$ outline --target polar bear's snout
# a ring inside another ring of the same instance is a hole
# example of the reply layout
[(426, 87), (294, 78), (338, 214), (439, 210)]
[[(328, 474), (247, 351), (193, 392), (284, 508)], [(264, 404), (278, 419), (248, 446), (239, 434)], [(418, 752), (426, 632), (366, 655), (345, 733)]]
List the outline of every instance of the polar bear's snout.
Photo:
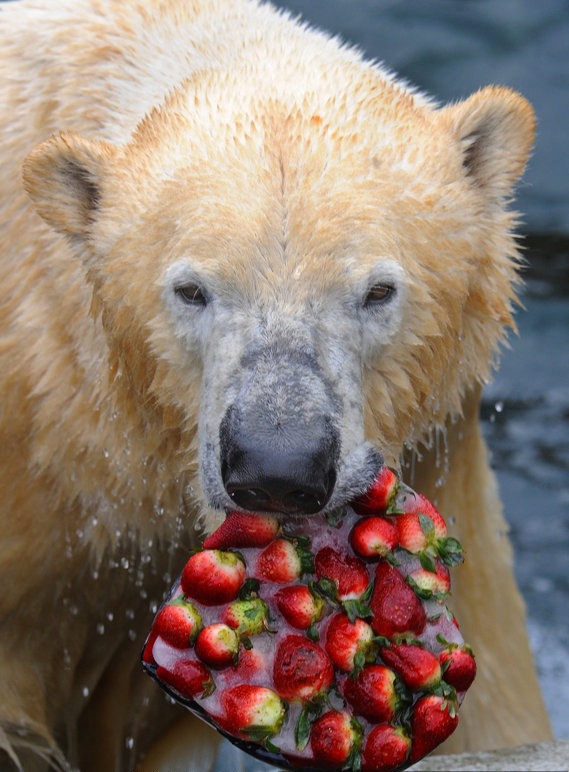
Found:
[(247, 415), (233, 405), (228, 410), (220, 427), (221, 474), (225, 490), (238, 507), (252, 511), (278, 511), (290, 514), (313, 514), (323, 509), (331, 497), (336, 480), (336, 463), (339, 445), (338, 434), (332, 423), (326, 416), (319, 414), (308, 417), (299, 415), (279, 423), (277, 431), (267, 432), (268, 420), (262, 409), (252, 411)]

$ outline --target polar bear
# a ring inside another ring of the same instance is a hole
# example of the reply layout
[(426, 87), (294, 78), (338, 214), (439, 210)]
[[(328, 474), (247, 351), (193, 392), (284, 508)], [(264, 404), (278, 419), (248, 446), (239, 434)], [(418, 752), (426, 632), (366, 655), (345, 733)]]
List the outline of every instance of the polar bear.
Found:
[(512, 318), (517, 282), (516, 216), (507, 206), (532, 146), (535, 116), (526, 100), (510, 90), (491, 86), (456, 104), (442, 108), (345, 44), (255, 0), (22, 0), (0, 7), (0, 63), (2, 294), (0, 302), (1, 603), (0, 753), (2, 769), (131, 770), (142, 752), (169, 770), (182, 742), (187, 766), (206, 768), (215, 754), (215, 737), (183, 717), (180, 732), (162, 733), (179, 714), (141, 672), (138, 656), (153, 613), (200, 531), (213, 529), (227, 508), (307, 512), (338, 507), (368, 484), (382, 461), (403, 470), (412, 485), (434, 499), (467, 549), (467, 563), (456, 571), (454, 608), (478, 657), (479, 674), (448, 750), (496, 747), (550, 737), (536, 679), (498, 493), (478, 424), (479, 393)]

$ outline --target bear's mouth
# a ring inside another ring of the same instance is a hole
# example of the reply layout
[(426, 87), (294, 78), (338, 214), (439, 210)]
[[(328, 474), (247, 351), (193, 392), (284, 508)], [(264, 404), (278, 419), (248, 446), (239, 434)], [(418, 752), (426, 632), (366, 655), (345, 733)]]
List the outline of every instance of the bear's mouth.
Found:
[(281, 477), (259, 477), (257, 485), (252, 486), (232, 484), (224, 480), (225, 487), (231, 499), (241, 509), (251, 512), (277, 512), (289, 515), (304, 514), (308, 515), (315, 514), (323, 510), (330, 499), (336, 483), (336, 471), (332, 468), (325, 474), (316, 479), (289, 479)]
[[(308, 516), (320, 513), (328, 513), (342, 508), (351, 500), (362, 493), (368, 488), (384, 462), (384, 457), (373, 443), (365, 442), (358, 446), (325, 473), (311, 478), (306, 474), (306, 467), (298, 463), (299, 474), (294, 477), (279, 476), (265, 477), (259, 474), (259, 468), (253, 463), (251, 473), (255, 478), (255, 484), (239, 483), (232, 480), (227, 470), (222, 466), (222, 477), (225, 491), (235, 508), (252, 513), (280, 513), (289, 517)], [(231, 507), (224, 506), (225, 511), (229, 511)]]

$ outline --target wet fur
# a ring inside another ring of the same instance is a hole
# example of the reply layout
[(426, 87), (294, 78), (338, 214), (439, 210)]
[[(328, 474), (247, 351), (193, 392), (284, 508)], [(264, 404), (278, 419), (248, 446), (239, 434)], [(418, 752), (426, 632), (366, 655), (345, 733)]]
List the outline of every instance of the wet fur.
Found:
[[(524, 609), (512, 575), (512, 558), (495, 483), (478, 425), (479, 392), (511, 321), (517, 280), (516, 216), (505, 207), (532, 145), (534, 117), (525, 99), (505, 89), (487, 88), (458, 105), (440, 108), (340, 43), (255, 3), (196, 0), (23, 0), (0, 8), (1, 196), (0, 482), (2, 493), (0, 567), (4, 590), (0, 597), (0, 742), (8, 769), (19, 764), (28, 772), (78, 765), (83, 772), (128, 768), (177, 714), (139, 670), (138, 654), (153, 613), (202, 525), (211, 528), (222, 516), (211, 507), (228, 504), (219, 475), (219, 426), (229, 407), (274, 399), (266, 416), (305, 419), (325, 409), (340, 436), (338, 485), (330, 506), (338, 506), (372, 475), (381, 454), (396, 466), (415, 448), (423, 459), (414, 465), (412, 485), (435, 499), (468, 550), (467, 564), (455, 572), (456, 613), (478, 656), (480, 674), (447, 750), (502, 746), (550, 737), (524, 629)], [(187, 719), (148, 752), (143, 767), (172, 770), (177, 756), (194, 769), (211, 763), (216, 739)], [(180, 280), (201, 282), (215, 299), (204, 312), (179, 306), (174, 291)], [(396, 298), (375, 314), (363, 307), (370, 285), (393, 282)], [(444, 437), (447, 471), (436, 457), (435, 437)]]

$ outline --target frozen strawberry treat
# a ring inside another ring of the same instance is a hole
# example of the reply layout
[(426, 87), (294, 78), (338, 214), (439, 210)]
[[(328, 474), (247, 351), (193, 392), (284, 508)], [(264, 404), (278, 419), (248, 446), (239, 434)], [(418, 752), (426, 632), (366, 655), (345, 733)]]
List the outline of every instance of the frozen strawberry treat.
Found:
[(449, 568), (462, 561), (462, 545), (447, 533), (446, 523), (431, 502), (402, 483), (390, 469), (383, 467), (370, 489), (342, 512), (293, 518), (233, 512), (188, 560), (169, 597), (156, 616), (142, 654), (143, 667), (173, 697), (244, 750), (279, 767), (306, 770), (350, 770), (366, 772), (393, 772), (411, 765), (445, 740), (457, 728), (459, 707), (476, 674), (476, 661), (446, 604), (450, 591)]

